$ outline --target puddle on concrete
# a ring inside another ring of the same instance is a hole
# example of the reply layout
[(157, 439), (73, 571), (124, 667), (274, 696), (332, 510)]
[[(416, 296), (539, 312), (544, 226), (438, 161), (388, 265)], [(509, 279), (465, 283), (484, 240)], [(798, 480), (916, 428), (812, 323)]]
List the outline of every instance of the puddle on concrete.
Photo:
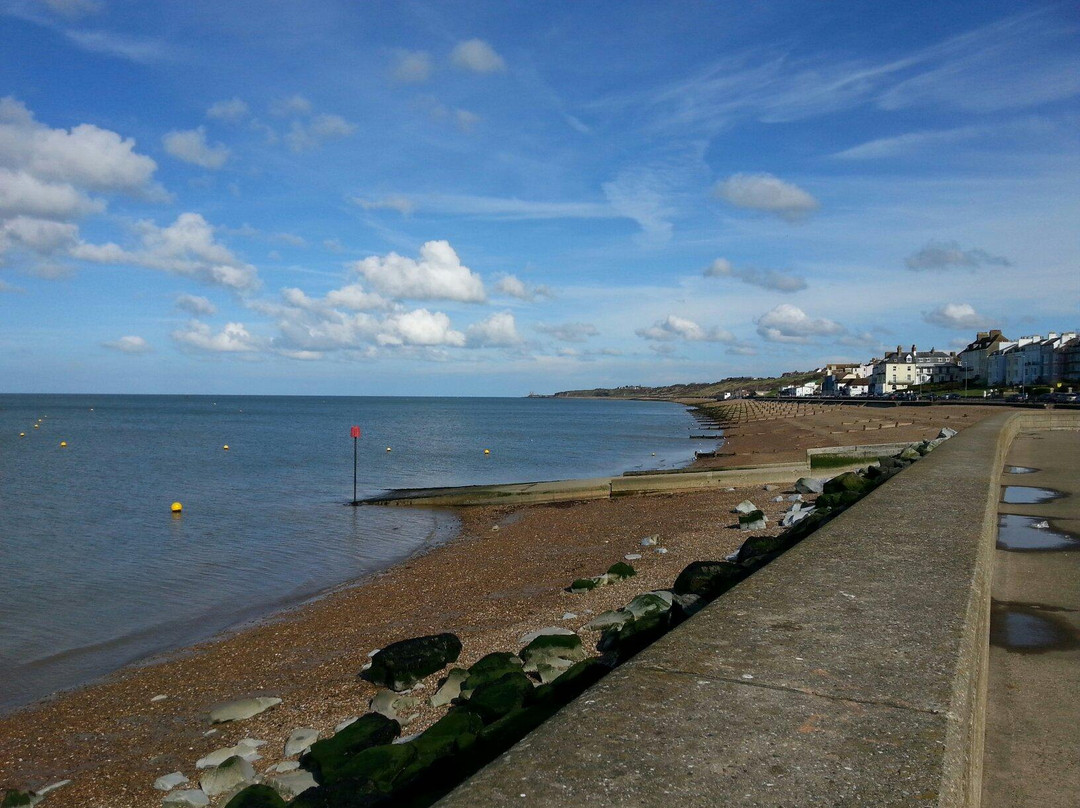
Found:
[(1080, 646), (1076, 631), (1065, 621), (1052, 613), (1069, 610), (1038, 604), (992, 601), (991, 610), (990, 644), (1020, 653), (1041, 653), (1052, 651), (1069, 650)]
[(1080, 536), (1056, 528), (1041, 518), (1008, 514), (1000, 514), (999, 519), (997, 545), (998, 549), (1023, 552), (1030, 551), (1047, 551), (1080, 550)]
[(1027, 474), (1039, 471), (1037, 468), (1022, 466), (1006, 466), (1006, 472), (1010, 474)]
[(1022, 486), (1004, 486), (1001, 502), (1008, 504), (1041, 504), (1066, 496), (1063, 492), (1046, 488)]

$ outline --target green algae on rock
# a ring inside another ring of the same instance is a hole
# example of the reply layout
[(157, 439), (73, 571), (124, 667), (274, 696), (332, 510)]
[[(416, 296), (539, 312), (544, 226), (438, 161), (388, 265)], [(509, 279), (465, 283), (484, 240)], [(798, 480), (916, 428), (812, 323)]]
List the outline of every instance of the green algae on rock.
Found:
[(375, 653), (368, 668), (360, 673), (360, 677), (379, 686), (387, 687), (399, 692), (410, 688), (425, 677), (440, 670), (458, 659), (462, 649), (461, 640), (450, 632), (398, 641)]

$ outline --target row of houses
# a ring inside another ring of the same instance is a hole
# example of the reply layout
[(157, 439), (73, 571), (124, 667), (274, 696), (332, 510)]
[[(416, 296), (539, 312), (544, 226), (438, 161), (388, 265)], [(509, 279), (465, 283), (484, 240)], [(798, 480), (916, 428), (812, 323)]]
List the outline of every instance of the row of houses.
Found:
[(848, 396), (885, 395), (907, 390), (926, 384), (965, 382), (986, 387), (1048, 385), (1073, 382), (1080, 383), (1080, 340), (1076, 332), (1051, 333), (1045, 338), (1039, 334), (1010, 341), (999, 329), (976, 333), (976, 339), (959, 352), (936, 350), (921, 351), (913, 344), (908, 351), (900, 345), (880, 359), (876, 358), (865, 364), (830, 364), (823, 368), (824, 378), (820, 386), (811, 383), (783, 388), (781, 395), (799, 397), (818, 394)]

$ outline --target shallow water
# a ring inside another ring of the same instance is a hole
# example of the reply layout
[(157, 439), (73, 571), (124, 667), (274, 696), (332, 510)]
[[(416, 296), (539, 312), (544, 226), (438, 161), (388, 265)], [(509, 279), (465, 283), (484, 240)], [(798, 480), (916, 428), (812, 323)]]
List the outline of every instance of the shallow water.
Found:
[(1041, 653), (1057, 650), (1066, 650), (1076, 647), (1078, 643), (1074, 632), (1066, 622), (1052, 614), (1061, 610), (1030, 603), (1010, 603), (994, 601), (991, 608), (990, 644), (1020, 653)]
[[(0, 396), (0, 703), (3, 710), (108, 673), (126, 663), (192, 643), (385, 567), (453, 535), (458, 523), (449, 512), (421, 509), (342, 506), (352, 498), (353, 450), (349, 426), (360, 424), (358, 496), (372, 495), (389, 488), (510, 482), (609, 475), (632, 469), (677, 467), (690, 461), (701, 442), (687, 440), (697, 425), (685, 408), (667, 403), (562, 399), (433, 399), (161, 396)], [(173, 500), (184, 503), (181, 517), (169, 514)]]
[(1039, 517), (1035, 517), (1006, 514), (1000, 514), (999, 519), (997, 545), (999, 549), (1014, 551), (1055, 551), (1080, 549), (1080, 536), (1056, 529), (1051, 526), (1044, 528), (1034, 527), (1046, 521)]
[(1001, 502), (1008, 504), (1041, 504), (1066, 496), (1062, 492), (1046, 488), (1022, 486), (1004, 486)]
[(1036, 468), (1021, 466), (1006, 466), (1006, 472), (1010, 474), (1026, 474), (1038, 472), (1040, 470)]

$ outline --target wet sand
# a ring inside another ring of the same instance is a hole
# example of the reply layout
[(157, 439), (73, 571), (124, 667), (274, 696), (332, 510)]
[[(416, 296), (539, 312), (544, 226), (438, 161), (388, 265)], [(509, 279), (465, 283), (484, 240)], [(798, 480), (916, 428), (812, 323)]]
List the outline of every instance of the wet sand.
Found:
[[(577, 629), (602, 610), (620, 607), (640, 592), (670, 586), (681, 569), (694, 560), (718, 559), (736, 549), (744, 538), (730, 509), (747, 497), (772, 518), (769, 533), (788, 504), (768, 501), (778, 494), (756, 486), (731, 492), (717, 491), (551, 505), (461, 508), (462, 530), (458, 538), (369, 579), (278, 618), (139, 667), (126, 669), (106, 680), (0, 717), (0, 787), (38, 788), (64, 778), (74, 782), (48, 795), (44, 806), (119, 807), (159, 805), (164, 793), (152, 789), (154, 778), (178, 770), (197, 781), (196, 759), (248, 736), (267, 741), (255, 766), (260, 773), (281, 760), (283, 743), (294, 728), (311, 725), (327, 735), (341, 721), (364, 713), (376, 689), (356, 676), (371, 651), (401, 639), (445, 631), (458, 633), (465, 647), (458, 665), (467, 665), (493, 650), (518, 651), (521, 634), (552, 624)], [(766, 435), (737, 434), (731, 445), (758, 458), (778, 453), (770, 451), (781, 440), (787, 453), (822, 444), (818, 434), (842, 413), (828, 413), (820, 427), (817, 415), (806, 414), (763, 426)], [(247, 721), (221, 725), (209, 736), (208, 710), (222, 702), (253, 695), (279, 696), (284, 703)], [(641, 553), (637, 577), (578, 596), (562, 591), (573, 579), (599, 574), (629, 553)], [(943, 425), (966, 426), (976, 420), (973, 407), (967, 419), (928, 418), (917, 437), (927, 437)], [(405, 733), (425, 728), (439, 713), (423, 709)], [(641, 538), (658, 533), (666, 554), (639, 545)], [(864, 443), (909, 439), (889, 430)], [(424, 695), (430, 695), (436, 677), (430, 677)], [(594, 645), (597, 635), (585, 635), (586, 646)]]

